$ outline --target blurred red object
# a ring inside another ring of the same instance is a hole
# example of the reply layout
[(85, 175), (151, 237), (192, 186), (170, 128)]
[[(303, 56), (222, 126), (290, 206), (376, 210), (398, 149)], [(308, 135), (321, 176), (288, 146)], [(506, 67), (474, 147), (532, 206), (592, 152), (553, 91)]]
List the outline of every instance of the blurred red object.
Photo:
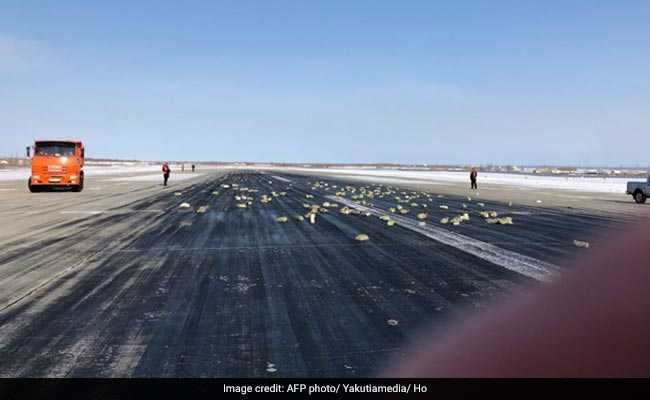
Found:
[(527, 295), (513, 299), (491, 310), (449, 327), (442, 336), (427, 339), (411, 350), (411, 356), (395, 368), (382, 375), (390, 377), (650, 377), (650, 221), (646, 220), (621, 235), (611, 236), (592, 245), (574, 264), (566, 266), (567, 272), (554, 282), (536, 287)]

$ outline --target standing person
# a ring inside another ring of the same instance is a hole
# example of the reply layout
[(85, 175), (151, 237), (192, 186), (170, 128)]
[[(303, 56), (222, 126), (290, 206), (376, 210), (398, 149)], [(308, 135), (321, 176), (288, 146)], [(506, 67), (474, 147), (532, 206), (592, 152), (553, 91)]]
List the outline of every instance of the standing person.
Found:
[(478, 175), (476, 168), (472, 168), (470, 173), (471, 189), (478, 189), (477, 184), (477, 173)]
[(164, 181), (164, 186), (167, 186), (167, 182), (169, 178), (170, 172), (170, 168), (167, 162), (164, 162), (162, 169)]
[(191, 167), (193, 174), (195, 171), (195, 164), (192, 164)]

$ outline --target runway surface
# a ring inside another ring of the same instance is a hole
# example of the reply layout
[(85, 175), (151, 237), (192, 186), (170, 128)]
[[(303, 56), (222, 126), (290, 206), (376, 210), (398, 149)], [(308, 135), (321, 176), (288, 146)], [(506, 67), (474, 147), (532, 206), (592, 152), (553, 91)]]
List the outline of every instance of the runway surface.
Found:
[[(372, 376), (402, 357), (407, 348), (427, 330), (446, 329), (450, 322), (491, 307), (495, 299), (511, 298), (564, 272), (573, 258), (589, 250), (574, 246), (574, 240), (602, 240), (635, 218), (634, 213), (612, 212), (579, 207), (539, 206), (476, 198), (434, 186), (409, 188), (331, 177), (240, 170), (209, 173), (165, 187), (155, 182), (90, 180), (84, 192), (27, 193), (21, 183), (4, 183), (0, 190), (0, 332), (0, 377), (345, 377)], [(513, 225), (488, 224), (479, 212), (493, 211), (513, 219)], [(441, 224), (440, 219), (467, 213), (470, 219), (457, 225)], [(308, 214), (314, 205), (319, 205), (313, 224)], [(390, 227), (381, 215), (389, 215), (396, 224)], [(367, 234), (368, 241), (354, 240), (358, 234)], [(390, 212), (399, 205), (409, 213)], [(262, 195), (270, 196), (271, 202), (261, 203)], [(417, 213), (427, 213), (422, 221)]]

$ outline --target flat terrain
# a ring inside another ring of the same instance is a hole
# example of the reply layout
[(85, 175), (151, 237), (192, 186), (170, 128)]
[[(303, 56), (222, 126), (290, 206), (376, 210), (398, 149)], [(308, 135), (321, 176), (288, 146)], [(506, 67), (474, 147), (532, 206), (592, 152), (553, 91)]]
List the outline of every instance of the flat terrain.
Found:
[[(444, 329), (449, 321), (490, 308), (496, 298), (509, 297), (562, 273), (574, 257), (591, 250), (575, 247), (573, 240), (605, 240), (650, 207), (637, 205), (624, 195), (594, 195), (556, 190), (537, 191), (483, 186), (478, 197), (459, 184), (387, 183), (347, 176), (313, 176), (282, 171), (212, 171), (196, 178), (172, 182), (166, 189), (156, 182), (88, 177), (84, 192), (27, 193), (24, 182), (0, 181), (0, 376), (61, 377), (127, 376), (142, 377), (347, 377), (376, 375), (392, 359), (399, 358), (423, 329)], [(513, 225), (488, 224), (478, 213), (489, 210), (513, 218)], [(440, 219), (466, 213), (471, 218), (459, 225), (441, 224)], [(305, 205), (324, 204), (311, 224)], [(390, 227), (380, 216), (389, 214), (396, 224)], [(399, 203), (408, 213), (391, 212)], [(415, 216), (426, 212), (424, 227)], [(361, 233), (368, 235), (368, 241), (354, 240)], [(264, 194), (273, 200), (261, 203)], [(340, 212), (347, 205), (352, 212)], [(276, 221), (286, 215), (287, 222)]]

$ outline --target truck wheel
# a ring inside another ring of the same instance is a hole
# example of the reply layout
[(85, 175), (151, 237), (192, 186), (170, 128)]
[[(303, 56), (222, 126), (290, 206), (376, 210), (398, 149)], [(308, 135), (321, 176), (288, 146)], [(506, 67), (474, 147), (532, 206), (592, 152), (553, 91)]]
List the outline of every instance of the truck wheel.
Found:
[(647, 198), (645, 194), (642, 191), (638, 190), (634, 193), (634, 199), (637, 204), (643, 204), (645, 203)]
[(73, 186), (72, 191), (75, 192), (80, 192), (83, 190), (84, 182), (83, 176), (81, 176), (80, 180), (80, 184), (75, 186)]
[(38, 192), (40, 192), (40, 187), (36, 186), (32, 186), (31, 183), (31, 178), (28, 178), (28, 187), (29, 191), (33, 193)]

